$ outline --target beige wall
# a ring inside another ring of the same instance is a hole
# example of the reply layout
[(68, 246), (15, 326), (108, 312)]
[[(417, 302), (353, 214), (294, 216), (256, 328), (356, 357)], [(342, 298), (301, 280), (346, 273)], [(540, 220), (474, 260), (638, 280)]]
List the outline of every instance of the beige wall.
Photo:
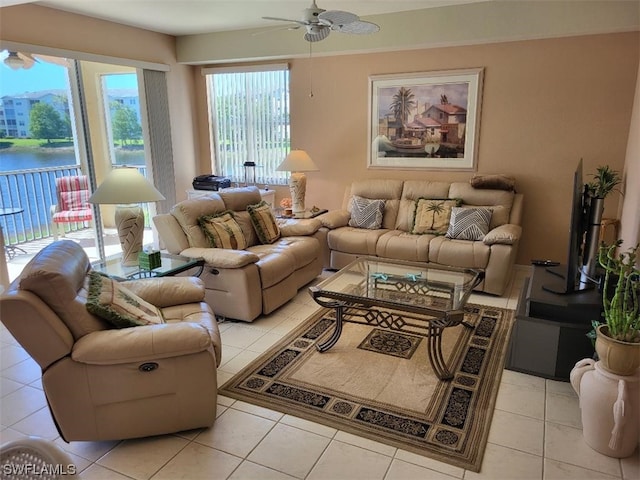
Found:
[[(517, 177), (517, 189), (525, 195), (524, 228), (523, 238), (517, 262), (526, 265), (533, 257), (566, 260), (572, 176), (579, 159), (583, 157), (585, 175), (593, 173), (598, 165), (607, 164), (619, 171), (623, 171), (639, 58), (639, 34), (633, 33), (601, 35), (386, 53), (293, 60), (291, 72), (291, 102), (292, 146), (308, 150), (321, 171), (308, 173), (308, 203), (331, 208), (339, 207), (345, 185), (356, 178), (411, 178), (466, 181), (472, 174), (462, 173), (367, 169), (368, 75), (378, 74), (480, 67), (485, 67), (479, 144), (478, 171), (482, 173), (506, 173)], [(607, 201), (605, 216), (616, 216), (619, 196), (613, 195)], [(310, 67), (312, 68), (314, 97), (309, 99)]]
[(199, 132), (194, 114), (196, 98), (194, 80), (195, 71), (194, 67), (178, 64), (176, 60), (175, 45), (175, 37), (47, 8), (28, 4), (9, 7), (5, 7), (0, 10), (0, 40), (72, 51), (95, 55), (120, 58), (167, 65), (170, 70), (167, 74), (167, 81), (172, 130), (172, 145), (175, 164), (176, 188), (179, 199), (184, 198), (184, 190), (197, 172), (196, 163), (199, 140)]

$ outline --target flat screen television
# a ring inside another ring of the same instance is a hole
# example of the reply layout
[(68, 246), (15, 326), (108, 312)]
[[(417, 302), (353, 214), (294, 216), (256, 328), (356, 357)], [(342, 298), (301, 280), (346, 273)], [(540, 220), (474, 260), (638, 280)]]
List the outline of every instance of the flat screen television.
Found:
[(582, 272), (583, 258), (584, 236), (586, 229), (586, 215), (585, 186), (583, 182), (583, 164), (581, 158), (574, 173), (573, 184), (572, 203), (570, 217), (568, 252), (566, 265), (562, 265), (555, 267), (548, 267), (547, 271), (559, 277), (559, 281), (542, 285), (544, 289), (552, 293), (563, 294), (569, 294), (593, 288), (594, 284)]

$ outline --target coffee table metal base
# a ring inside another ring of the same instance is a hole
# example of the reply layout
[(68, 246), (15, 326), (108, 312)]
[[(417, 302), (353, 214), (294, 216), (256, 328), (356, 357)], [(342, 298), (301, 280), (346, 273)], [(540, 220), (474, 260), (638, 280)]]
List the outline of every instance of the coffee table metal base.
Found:
[(465, 328), (474, 329), (473, 325), (457, 317), (447, 319), (418, 317), (407, 313), (403, 313), (358, 305), (350, 305), (343, 302), (332, 301), (326, 302), (316, 298), (316, 302), (325, 307), (334, 309), (336, 320), (335, 328), (330, 337), (325, 341), (315, 345), (318, 351), (325, 352), (332, 348), (337, 343), (341, 336), (344, 322), (355, 323), (379, 327), (391, 330), (408, 332), (423, 336), (427, 341), (428, 358), (436, 376), (441, 380), (446, 381), (453, 379), (453, 370), (455, 359), (450, 359), (451, 365), (447, 364), (442, 351), (442, 336), (444, 329), (462, 324)]

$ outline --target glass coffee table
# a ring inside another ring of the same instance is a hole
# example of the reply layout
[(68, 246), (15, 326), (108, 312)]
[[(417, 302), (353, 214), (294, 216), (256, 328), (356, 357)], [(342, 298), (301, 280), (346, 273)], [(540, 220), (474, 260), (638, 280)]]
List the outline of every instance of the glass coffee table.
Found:
[(121, 261), (122, 255), (118, 254), (109, 256), (105, 260), (92, 263), (92, 268), (113, 278), (121, 281), (134, 279), (158, 277), (169, 276), (173, 276), (193, 268), (200, 268), (194, 276), (199, 276), (202, 272), (204, 265), (204, 260), (166, 253), (161, 253), (161, 266), (150, 270), (143, 269), (136, 265), (132, 266), (124, 266)]
[(454, 376), (443, 356), (442, 349), (442, 334), (444, 329), (462, 324), (467, 328), (475, 327), (464, 321), (464, 307), (472, 291), (485, 278), (482, 270), (459, 268), (423, 263), (404, 262), (365, 257), (356, 260), (316, 286), (310, 287), (310, 292), (315, 301), (322, 306), (335, 309), (336, 326), (331, 336), (323, 343), (316, 345), (321, 353), (335, 346), (341, 335), (343, 322), (359, 323), (421, 335), (427, 339), (428, 356), (434, 371), (440, 380), (450, 380)]

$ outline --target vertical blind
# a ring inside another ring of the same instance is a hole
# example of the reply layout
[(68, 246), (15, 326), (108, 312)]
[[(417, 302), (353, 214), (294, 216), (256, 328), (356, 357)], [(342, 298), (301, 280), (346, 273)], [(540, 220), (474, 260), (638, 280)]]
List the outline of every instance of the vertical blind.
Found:
[(286, 66), (273, 70), (210, 73), (206, 72), (214, 149), (214, 172), (218, 175), (229, 177), (235, 182), (245, 182), (245, 162), (255, 162), (255, 182), (262, 184), (286, 184), (287, 173), (275, 171), (279, 164), (283, 161), (290, 149), (289, 80), (289, 72)]

